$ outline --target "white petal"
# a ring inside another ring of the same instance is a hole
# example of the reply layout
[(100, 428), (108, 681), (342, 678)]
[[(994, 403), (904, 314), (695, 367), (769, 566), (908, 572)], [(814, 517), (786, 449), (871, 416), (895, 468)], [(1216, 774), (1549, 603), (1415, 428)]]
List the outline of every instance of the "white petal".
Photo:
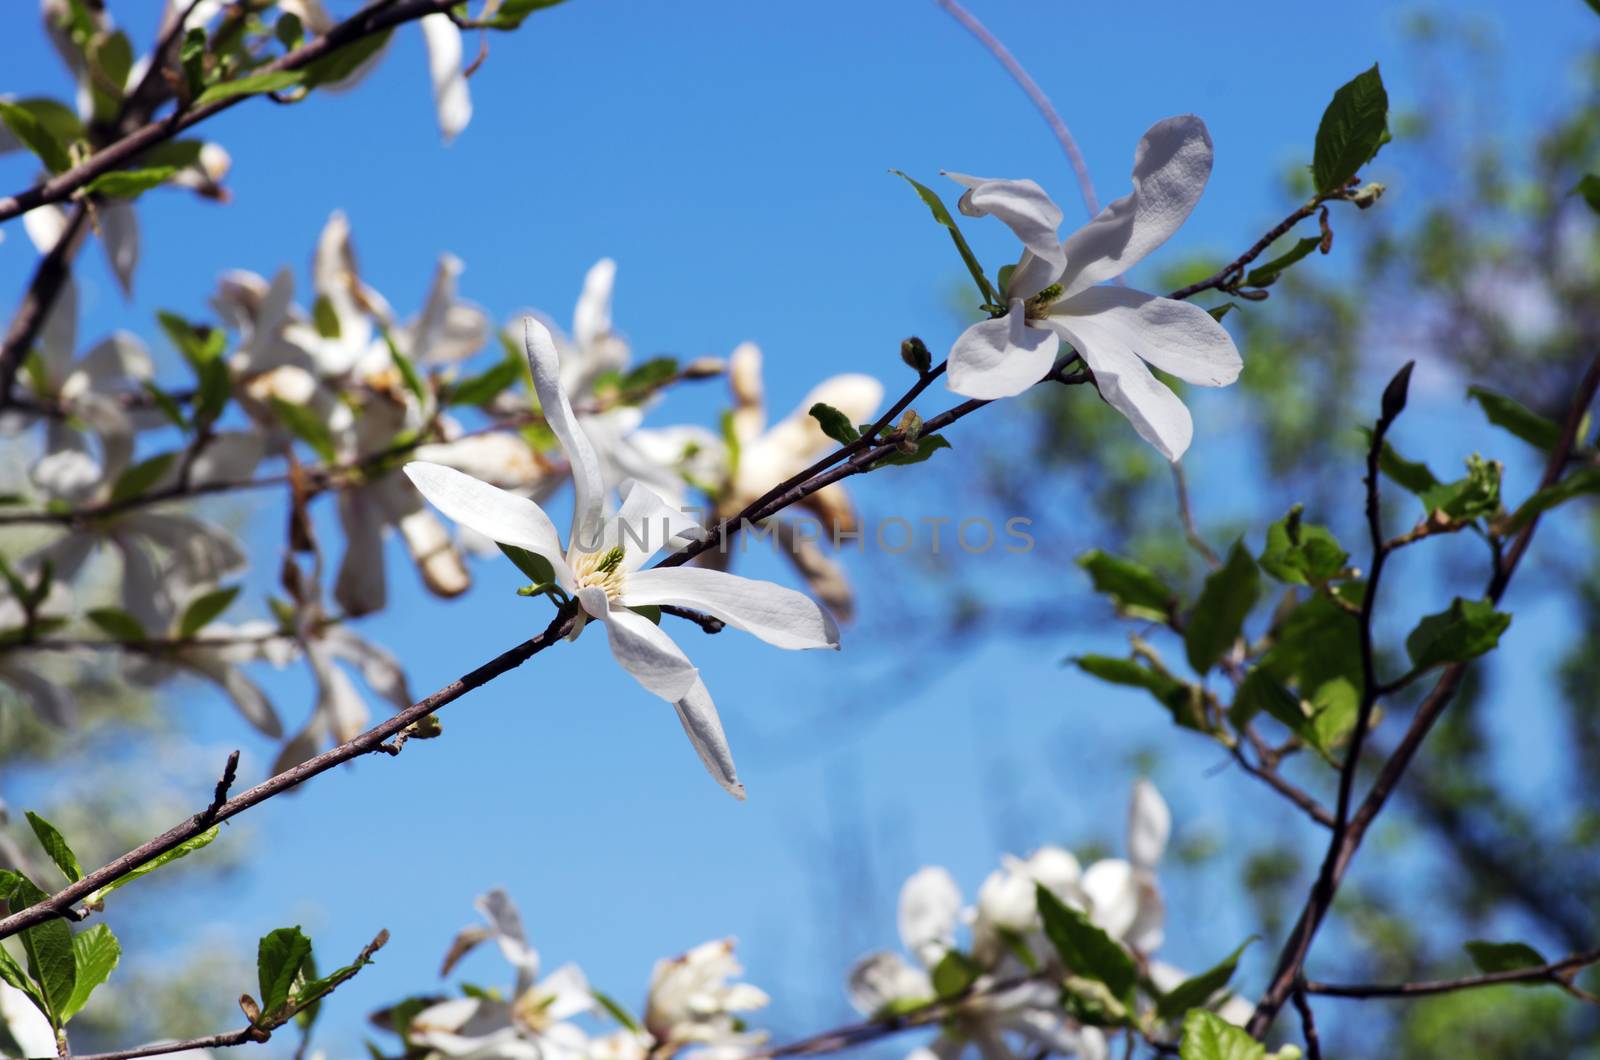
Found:
[(811, 597), (776, 584), (709, 569), (686, 566), (645, 570), (628, 575), (624, 583), (623, 600), (630, 606), (676, 604), (707, 612), (737, 629), (741, 629), (779, 647), (791, 649), (839, 647), (839, 631), (833, 619)]
[(1212, 144), (1204, 124), (1197, 116), (1185, 115), (1159, 121), (1147, 131), (1136, 150), (1132, 193), (1106, 206), (1097, 217), (1069, 237), (1062, 246), (1068, 263), (1061, 279), (1067, 296), (1121, 274), (1165, 242), (1183, 223), (1202, 194), (1212, 167)]
[(1137, 951), (1143, 954), (1153, 953), (1160, 948), (1164, 940), (1165, 902), (1154, 875), (1145, 871), (1136, 870), (1137, 903), (1135, 916), (1125, 935), (1125, 941)]
[(734, 349), (729, 359), (728, 376), (735, 403), (733, 415), (733, 434), (742, 446), (748, 445), (759, 435), (765, 425), (765, 409), (762, 374), (762, 351), (754, 342), (744, 342)]
[(612, 331), (612, 301), (616, 264), (611, 258), (602, 258), (588, 269), (573, 315), (573, 338), (580, 350), (588, 351), (596, 347), (600, 341)]
[(933, 968), (953, 944), (957, 920), (961, 907), (961, 894), (951, 875), (943, 867), (931, 866), (920, 869), (907, 880), (901, 891), (898, 914), (898, 928), (903, 943), (926, 967)]
[(601, 465), (591, 443), (580, 427), (560, 380), (560, 361), (554, 341), (548, 329), (536, 319), (530, 316), (524, 318), (524, 341), (535, 388), (546, 422), (560, 442), (568, 458), (574, 485), (575, 501), (571, 538), (575, 543), (596, 541), (603, 519), (604, 489)]
[[(634, 481), (629, 487), (617, 516), (605, 524), (599, 545), (594, 551), (605, 552), (616, 546), (624, 547), (624, 556), (620, 569), (627, 572), (633, 572), (664, 547), (676, 551), (704, 534), (704, 528), (690, 516), (671, 504), (648, 486)], [(588, 544), (573, 542), (578, 547)]]
[(551, 998), (545, 1012), (550, 1019), (565, 1020), (595, 1007), (595, 1001), (587, 979), (577, 964), (568, 962), (553, 971), (538, 986), (539, 992)]
[[(497, 943), (504, 957), (519, 973), (519, 979), (526, 976), (530, 980), (538, 975), (539, 959), (537, 952), (528, 945), (520, 913), (504, 890), (497, 888), (477, 898), (475, 905), (493, 927)], [(527, 984), (522, 984), (517, 992), (524, 990)]]
[(1197, 305), (1115, 286), (1093, 287), (1051, 306), (1050, 317), (1074, 318), (1069, 326), (1086, 336), (1102, 335), (1137, 353), (1146, 362), (1189, 383), (1206, 386), (1224, 386), (1236, 381), (1243, 363), (1232, 337), (1212, 315)]
[(338, 492), (337, 509), (345, 539), (345, 548), (335, 582), (334, 600), (352, 617), (370, 614), (382, 609), (387, 603), (386, 569), (383, 552), (384, 513), (372, 495), (370, 486), (364, 485)]
[(233, 702), (243, 717), (255, 728), (270, 738), (279, 739), (283, 735), (281, 721), (266, 694), (237, 667), (218, 657), (217, 653), (200, 649), (189, 649), (184, 652), (183, 662), (190, 669), (207, 677), (220, 686)]
[(1115, 938), (1123, 938), (1134, 924), (1138, 912), (1139, 898), (1136, 871), (1129, 862), (1119, 859), (1103, 859), (1092, 864), (1084, 873), (1081, 886), (1090, 903), (1089, 913), (1091, 921)]
[(1139, 868), (1153, 870), (1159, 862), (1165, 850), (1171, 829), (1171, 815), (1167, 804), (1155, 786), (1147, 779), (1139, 778), (1134, 783), (1130, 802), (1128, 828), (1128, 853), (1130, 861)]
[(146, 381), (152, 379), (154, 372), (153, 362), (143, 342), (129, 332), (118, 331), (91, 347), (80, 359), (63, 387), (63, 397), (71, 398), (76, 379), (83, 378), (83, 383), (77, 385), (101, 391), (109, 391), (130, 381)]
[(424, 497), (448, 517), (498, 542), (526, 549), (543, 557), (551, 563), (563, 585), (570, 585), (571, 578), (554, 525), (538, 505), (526, 498), (480, 481), (450, 467), (418, 461), (406, 464), (403, 470)]
[[(971, 217), (994, 216), (1010, 228), (1029, 251), (1052, 267), (1056, 275), (1060, 274), (1066, 260), (1057, 234), (1063, 215), (1061, 210), (1036, 182), (1030, 180), (978, 178), (946, 171), (945, 175), (967, 188), (958, 202), (960, 212)], [(1018, 293), (1018, 297), (1029, 297), (1035, 292)], [(1053, 276), (1039, 289), (1053, 281)]]
[(49, 1057), (58, 1054), (58, 1045), (55, 1034), (48, 1019), (22, 991), (7, 984), (0, 983), (0, 1018), (24, 1057)]
[(674, 703), (680, 722), (706, 769), (722, 788), (742, 801), (745, 797), (745, 790), (738, 778), (732, 757), (716, 707), (702, 681), (697, 676), (689, 692)]
[(23, 223), (25, 231), (40, 254), (47, 254), (53, 249), (65, 232), (67, 216), (64, 209), (53, 204), (35, 208), (23, 214)]
[(927, 973), (910, 965), (898, 954), (881, 952), (862, 958), (850, 970), (847, 981), (847, 992), (852, 1005), (865, 1017), (874, 1017), (891, 1002), (933, 1000), (934, 992)]
[(972, 325), (956, 341), (949, 355), (948, 388), (954, 392), (969, 397), (990, 400), (1020, 394), (1043, 378), (1053, 366), (1060, 340), (1050, 331), (1028, 326), (1021, 300), (1013, 300), (1009, 312), (1003, 317), (988, 320)]
[(461, 594), (470, 587), (470, 576), (446, 529), (427, 507), (421, 494), (402, 476), (389, 474), (369, 483), (369, 488), (383, 509), (385, 520), (396, 527), (421, 575), (425, 585), (435, 595), (447, 598)]
[(256, 431), (227, 431), (216, 434), (204, 447), (191, 465), (191, 482), (197, 485), (210, 483), (248, 480), (252, 475), (265, 454), (264, 439)]
[(460, 31), (447, 14), (438, 13), (425, 16), (419, 20), (427, 48), (429, 69), (439, 127), (445, 142), (450, 141), (466, 127), (472, 115), (472, 105), (466, 79), (461, 67), (462, 43)]
[(71, 360), (76, 351), (78, 304), (77, 283), (68, 277), (42, 325), (38, 341), (39, 349), (44, 362), (45, 376), (51, 386), (59, 386), (66, 377)]
[(77, 716), (76, 702), (61, 684), (43, 677), (17, 664), (9, 664), (0, 669), (0, 680), (11, 685), (27, 698), (40, 718), (50, 724), (62, 728), (70, 727), (76, 724)]
[(123, 199), (103, 203), (99, 208), (99, 233), (108, 262), (125, 296), (131, 296), (134, 273), (138, 263), (140, 244), (137, 216), (131, 203)]
[(1192, 440), (1193, 426), (1190, 414), (1180, 399), (1164, 384), (1157, 380), (1136, 353), (1121, 343), (1116, 336), (1082, 323), (1092, 318), (1050, 317), (1048, 322), (1063, 338), (1072, 343), (1094, 375), (1096, 385), (1102, 397), (1129, 420), (1139, 435), (1156, 448), (1167, 460), (1175, 462), (1183, 455)]
[(330, 626), (321, 636), (334, 654), (358, 666), (364, 680), (371, 689), (401, 711), (414, 703), (403, 668), (397, 657), (378, 645), (361, 637), (346, 626)]
[(666, 633), (648, 619), (624, 608), (606, 609), (603, 614), (595, 615), (590, 597), (597, 589), (580, 590), (580, 598), (591, 615), (604, 619), (613, 656), (644, 688), (661, 698), (674, 702), (687, 697), (698, 679), (698, 671)]
[(776, 476), (761, 487), (761, 493), (804, 468), (815, 456), (836, 445), (822, 430), (820, 424), (808, 411), (817, 403), (827, 404), (841, 411), (852, 424), (867, 422), (874, 416), (883, 397), (883, 385), (873, 377), (857, 373), (848, 373), (829, 378), (812, 389), (792, 412), (753, 443), (741, 457), (742, 464), (748, 456), (752, 466), (770, 461)]
[(352, 739), (364, 729), (371, 715), (363, 699), (348, 675), (334, 662), (328, 645), (321, 640), (312, 639), (306, 644), (306, 651), (318, 688), (315, 711), (322, 718), (336, 743), (342, 743)]

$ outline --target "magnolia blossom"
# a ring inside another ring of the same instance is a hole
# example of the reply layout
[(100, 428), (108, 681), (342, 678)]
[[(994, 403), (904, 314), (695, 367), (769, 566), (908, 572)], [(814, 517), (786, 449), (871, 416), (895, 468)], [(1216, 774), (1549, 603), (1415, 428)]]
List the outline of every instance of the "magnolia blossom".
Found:
[(552, 521), (536, 503), (440, 464), (408, 463), (404, 470), (429, 501), (455, 521), (501, 543), (528, 550), (550, 564), (557, 585), (581, 605), (571, 635), (576, 637), (590, 620), (604, 623), (615, 659), (649, 691), (673, 703), (687, 733), (711, 775), (732, 795), (744, 797), (717, 712), (697, 669), (657, 624), (637, 609), (674, 604), (705, 612), (778, 646), (791, 649), (839, 646), (837, 626), (812, 600), (793, 590), (712, 570), (689, 568), (641, 568), (664, 545), (683, 543), (699, 526), (646, 487), (635, 483), (615, 517), (606, 516), (601, 466), (561, 384), (559, 357), (549, 331), (532, 317), (525, 319), (525, 345), (544, 416), (570, 461), (576, 497), (569, 545), (564, 550)]
[[(472, 114), (470, 94), (462, 65), (463, 47), (460, 30), (446, 13), (434, 13), (417, 20), (427, 49), (428, 68), (438, 126), (445, 142), (453, 140), (469, 124)], [(321, 0), (279, 0), (279, 10), (297, 15), (308, 32), (317, 35), (325, 34), (337, 24)], [(374, 68), (387, 47), (386, 40), (379, 50), (341, 81), (319, 85), (319, 89), (336, 91), (355, 86)]]
[[(0, 683), (8, 686), (32, 705), (37, 715), (48, 724), (64, 728), (76, 723), (77, 705), (70, 691), (70, 684), (56, 680), (38, 668), (39, 659), (29, 657), (28, 653), (0, 652)], [(45, 599), (36, 610), (36, 617), (60, 619), (71, 604), (71, 593), (60, 580), (54, 580)], [(0, 641), (23, 629), (26, 621), (26, 613), (20, 601), (8, 596), (0, 599)], [(4, 823), (3, 805), (0, 805), (0, 823)]]
[(698, 1046), (697, 1055), (705, 1058), (736, 1057), (767, 1040), (766, 1033), (741, 1030), (740, 1014), (767, 1006), (769, 995), (751, 984), (728, 981), (742, 974), (742, 969), (733, 954), (734, 940), (726, 939), (701, 944), (679, 957), (658, 962), (653, 971), (644, 1022), (659, 1054), (670, 1055), (684, 1046)]
[(413, 1017), (408, 1030), (409, 1039), (440, 1057), (461, 1057), (482, 1060), (583, 1060), (590, 1055), (587, 1033), (569, 1020), (596, 1007), (585, 974), (574, 964), (567, 964), (541, 979), (539, 954), (527, 942), (519, 913), (504, 891), (495, 890), (479, 898), (476, 905), (488, 922), (488, 929), (470, 929), (458, 936), (445, 963), (446, 973), (460, 955), (481, 941), (492, 938), (516, 973), (510, 1001), (489, 997), (469, 997), (432, 1004)]
[(271, 770), (276, 775), (314, 756), (326, 745), (348, 742), (365, 729), (371, 717), (365, 699), (340, 663), (353, 667), (372, 691), (400, 711), (410, 706), (413, 701), (403, 667), (393, 654), (342, 625), (325, 621), (320, 608), (303, 605), (296, 611), (301, 620), (297, 633), (300, 646), (310, 665), (316, 686), (315, 706), (304, 727), (284, 745)]
[[(1073, 1026), (1062, 1013), (1058, 985), (1042, 980), (1016, 982), (1002, 988), (1000, 977), (987, 967), (972, 985), (971, 996), (955, 1005), (931, 1045), (911, 1052), (915, 1060), (952, 1060), (974, 1046), (986, 1060), (1000, 1060), (1051, 1052), (1100, 1060), (1108, 1055), (1104, 1036), (1095, 1028)], [(930, 974), (955, 946), (956, 933), (962, 919), (962, 899), (958, 887), (945, 869), (928, 866), (907, 879), (900, 896), (899, 927), (903, 946), (917, 958), (916, 966), (895, 953), (879, 952), (859, 960), (849, 973), (848, 992), (852, 1005), (869, 1018), (930, 1004), (937, 998)], [(1017, 1053), (1008, 1043), (1008, 1037), (1022, 1041), (1027, 1048)]]
[(1035, 182), (947, 174), (966, 188), (958, 207), (966, 216), (995, 216), (1013, 230), (1025, 247), (1019, 263), (1002, 279), (1004, 314), (969, 327), (956, 341), (949, 355), (948, 384), (957, 394), (992, 400), (1021, 393), (1050, 372), (1062, 341), (1070, 343), (1092, 373), (1102, 397), (1131, 421), (1137, 432), (1171, 461), (1179, 460), (1191, 441), (1193, 420), (1181, 400), (1151, 373), (1147, 364), (1191, 384), (1220, 387), (1236, 380), (1243, 363), (1230, 335), (1199, 306), (1108, 284), (1165, 242), (1189, 215), (1203, 191), (1212, 167), (1212, 144), (1203, 122), (1190, 114), (1164, 120), (1149, 128), (1135, 152), (1132, 192), (1105, 207), (1098, 216), (1061, 243), (1056, 239), (1063, 212)]

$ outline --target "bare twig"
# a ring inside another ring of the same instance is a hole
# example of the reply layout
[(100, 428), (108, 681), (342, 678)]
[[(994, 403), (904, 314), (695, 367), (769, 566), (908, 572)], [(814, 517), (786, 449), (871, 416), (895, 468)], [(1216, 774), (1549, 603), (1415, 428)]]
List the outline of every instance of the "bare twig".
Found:
[(1600, 948), (1595, 948), (1546, 964), (1450, 979), (1390, 984), (1338, 984), (1307, 981), (1303, 983), (1304, 992), (1332, 997), (1361, 999), (1368, 998), (1425, 996), (1510, 983), (1547, 982), (1567, 988), (1576, 972), (1600, 962)]
[(1193, 517), (1185, 475), (1180, 463), (1174, 462), (1170, 465), (1173, 479), (1176, 503), (1181, 523), (1188, 543), (1205, 561), (1209, 567), (1219, 567), (1221, 560), (1200, 534)]
[(69, 214), (65, 227), (55, 245), (40, 259), (21, 303), (0, 346), (0, 410), (8, 406), (23, 359), (34, 343), (44, 322), (70, 275), (70, 263), (85, 233), (88, 209), (79, 203)]
[(1306, 1044), (1306, 1053), (1308, 1060), (1322, 1060), (1319, 1037), (1315, 1024), (1314, 1013), (1307, 997), (1306, 985), (1302, 982), (1296, 986), (1292, 994), (1293, 1002), (1301, 1018), (1303, 1036)]

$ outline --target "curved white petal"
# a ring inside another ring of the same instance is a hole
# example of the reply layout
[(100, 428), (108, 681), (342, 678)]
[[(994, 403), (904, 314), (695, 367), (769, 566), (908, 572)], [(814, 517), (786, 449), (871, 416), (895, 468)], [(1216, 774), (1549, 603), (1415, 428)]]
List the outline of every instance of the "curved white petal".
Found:
[(347, 614), (354, 617), (370, 614), (383, 609), (387, 602), (386, 568), (383, 551), (384, 514), (373, 496), (369, 484), (338, 492), (337, 509), (345, 541), (345, 547), (334, 586), (334, 599)]
[(948, 388), (954, 392), (968, 397), (989, 400), (1018, 395), (1043, 378), (1052, 368), (1059, 346), (1059, 339), (1053, 332), (1028, 325), (1021, 300), (1014, 300), (1006, 316), (980, 322), (969, 327), (954, 343), (948, 359)]
[(762, 372), (763, 355), (759, 346), (753, 342), (745, 341), (735, 348), (729, 358), (728, 376), (735, 403), (732, 422), (734, 436), (743, 447), (754, 441), (764, 428), (766, 416)]
[(357, 665), (366, 684), (398, 710), (403, 710), (412, 705), (413, 700), (403, 668), (398, 658), (386, 649), (361, 637), (344, 625), (328, 627), (321, 636), (334, 655)]
[(1171, 830), (1171, 815), (1169, 807), (1154, 784), (1142, 777), (1134, 782), (1130, 801), (1128, 825), (1128, 858), (1136, 867), (1152, 871), (1159, 862), (1165, 850)]
[(282, 724), (271, 702), (263, 690), (237, 667), (221, 658), (214, 652), (192, 649), (184, 653), (183, 663), (189, 668), (215, 682), (229, 697), (242, 715), (253, 727), (270, 738), (277, 739), (283, 736)]
[(1057, 234), (1063, 217), (1062, 211), (1035, 181), (1024, 179), (979, 178), (952, 172), (943, 173), (967, 189), (957, 202), (959, 211), (969, 217), (994, 216), (1011, 229), (1025, 247), (1059, 274), (1067, 261)]
[(626, 576), (622, 597), (629, 606), (677, 604), (708, 613), (775, 646), (790, 649), (839, 647), (839, 632), (835, 621), (809, 596), (776, 584), (711, 569), (685, 566), (643, 570)]
[(1051, 307), (1050, 317), (1074, 318), (1069, 326), (1088, 335), (1102, 335), (1131, 350), (1153, 366), (1194, 385), (1225, 386), (1236, 380), (1242, 368), (1242, 359), (1231, 336), (1216, 319), (1198, 305), (1110, 285), (1090, 288)]
[(1157, 380), (1140, 358), (1114, 335), (1084, 323), (1092, 318), (1076, 317), (1047, 317), (1049, 325), (1074, 346), (1094, 375), (1096, 385), (1102, 397), (1129, 420), (1139, 435), (1156, 448), (1169, 461), (1176, 462), (1188, 448), (1193, 436), (1192, 418), (1181, 400), (1164, 384)]
[(472, 115), (470, 94), (461, 64), (463, 48), (460, 30), (445, 13), (425, 15), (419, 22), (425, 41), (438, 125), (445, 142), (450, 141), (466, 127)]
[(562, 585), (570, 585), (572, 576), (563, 554), (555, 527), (540, 507), (529, 499), (480, 481), (450, 467), (418, 461), (405, 464), (403, 471), (426, 499), (451, 519), (498, 542), (532, 551), (550, 561)]
[[(675, 702), (688, 696), (698, 679), (698, 671), (669, 636), (650, 620), (624, 608), (607, 608), (601, 616), (607, 631), (611, 650), (618, 663), (646, 689), (661, 698)], [(579, 594), (586, 610), (593, 616), (591, 595), (602, 590), (582, 589)]]
[(1080, 885), (1089, 902), (1089, 914), (1091, 921), (1115, 938), (1122, 939), (1133, 926), (1139, 910), (1139, 892), (1135, 869), (1129, 862), (1119, 859), (1103, 859), (1092, 864), (1085, 872)]
[(545, 326), (531, 315), (524, 318), (524, 344), (542, 414), (567, 455), (574, 484), (575, 500), (571, 537), (574, 542), (594, 542), (602, 524), (605, 492), (601, 464), (591, 443), (581, 428), (561, 383), (559, 357), (553, 337)]
[(739, 466), (739, 486), (757, 496), (801, 470), (822, 452), (836, 445), (822, 430), (820, 424), (808, 411), (819, 402), (839, 409), (853, 425), (867, 422), (874, 416), (883, 396), (883, 385), (873, 377), (858, 373), (848, 373), (829, 378), (812, 389), (792, 412), (761, 435), (742, 447)]
[(138, 264), (140, 245), (138, 221), (133, 205), (127, 199), (115, 199), (102, 204), (99, 209), (98, 230), (108, 262), (125, 296), (131, 296), (134, 273)]
[(935, 991), (926, 972), (909, 964), (898, 954), (880, 951), (860, 959), (850, 970), (847, 980), (847, 993), (853, 1007), (865, 1017), (874, 1017), (892, 1002), (932, 1001)]
[(1159, 121), (1147, 131), (1137, 147), (1132, 177), (1134, 191), (1105, 207), (1098, 216), (1065, 240), (1066, 267), (1060, 279), (1068, 296), (1121, 274), (1165, 242), (1184, 222), (1202, 194), (1212, 168), (1212, 144), (1204, 122), (1194, 115), (1183, 115)]
[(573, 315), (573, 339), (581, 351), (590, 352), (612, 331), (612, 304), (616, 265), (611, 258), (602, 258), (588, 269)]
[(960, 891), (950, 874), (943, 867), (929, 866), (918, 870), (903, 885), (898, 908), (898, 927), (903, 944), (928, 968), (933, 968), (953, 944), (961, 903)]
[(605, 524), (597, 551), (604, 552), (616, 546), (624, 547), (624, 555), (619, 569), (628, 572), (635, 571), (664, 547), (676, 551), (704, 534), (704, 528), (694, 519), (643, 483), (635, 482), (629, 486), (617, 516)]
[(745, 788), (738, 778), (731, 752), (716, 707), (703, 682), (697, 676), (688, 693), (673, 703), (683, 729), (708, 772), (724, 790), (741, 801), (745, 799)]

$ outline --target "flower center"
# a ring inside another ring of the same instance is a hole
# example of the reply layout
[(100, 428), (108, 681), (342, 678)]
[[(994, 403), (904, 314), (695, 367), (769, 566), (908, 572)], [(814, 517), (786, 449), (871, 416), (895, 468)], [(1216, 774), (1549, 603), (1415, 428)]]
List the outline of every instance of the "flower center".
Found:
[(620, 544), (603, 553), (587, 553), (579, 557), (575, 565), (574, 574), (579, 588), (597, 587), (603, 589), (610, 600), (618, 598), (622, 589), (623, 573), (620, 568), (625, 552)]
[(512, 1010), (513, 1019), (532, 1032), (536, 1033), (546, 1030), (556, 1022), (549, 1016), (549, 1010), (556, 999), (555, 994), (541, 992), (536, 985), (528, 989), (513, 1003)]
[(1046, 316), (1052, 304), (1061, 297), (1065, 289), (1060, 283), (1050, 285), (1024, 303), (1025, 318), (1029, 320), (1039, 319)]

